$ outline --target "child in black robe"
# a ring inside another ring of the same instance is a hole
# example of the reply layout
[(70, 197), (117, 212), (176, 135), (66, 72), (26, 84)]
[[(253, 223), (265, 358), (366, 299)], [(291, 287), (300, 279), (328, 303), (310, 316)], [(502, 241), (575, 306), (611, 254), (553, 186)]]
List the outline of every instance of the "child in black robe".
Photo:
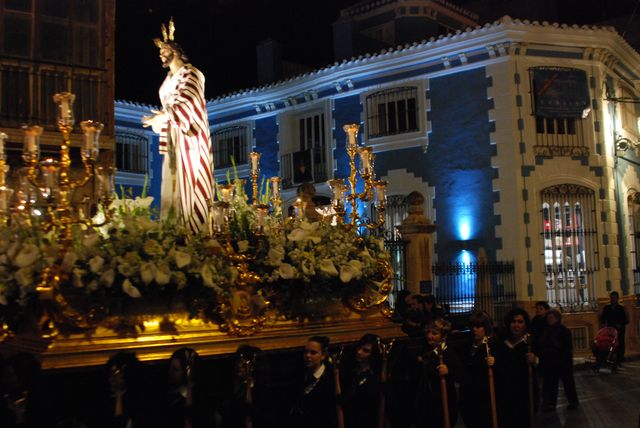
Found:
[(416, 393), (415, 416), (414, 423), (416, 427), (440, 428), (444, 426), (443, 393), (441, 383), (441, 377), (445, 376), (450, 426), (455, 426), (457, 418), (457, 398), (454, 380), (458, 378), (460, 365), (455, 352), (446, 346), (446, 337), (451, 329), (451, 325), (447, 320), (437, 319), (430, 322), (426, 328), (426, 340), (422, 353), (417, 359), (415, 366), (415, 378), (417, 382)]
[(493, 356), (495, 344), (492, 334), (493, 322), (486, 312), (477, 312), (471, 315), (470, 322), (471, 333), (466, 339), (460, 353), (461, 366), (460, 387), (460, 405), (461, 415), (467, 428), (493, 428), (489, 380), (489, 368), (493, 366), (495, 360)]
[[(526, 333), (529, 326), (529, 316), (523, 308), (516, 308), (509, 312), (505, 318), (504, 333), (496, 343), (495, 356), (496, 393), (497, 397), (499, 424), (500, 428), (519, 428), (532, 427), (530, 422), (534, 420), (538, 405), (538, 388), (535, 368), (538, 363), (538, 358), (530, 351), (531, 341)], [(533, 392), (532, 400), (534, 409), (530, 411), (530, 387)]]

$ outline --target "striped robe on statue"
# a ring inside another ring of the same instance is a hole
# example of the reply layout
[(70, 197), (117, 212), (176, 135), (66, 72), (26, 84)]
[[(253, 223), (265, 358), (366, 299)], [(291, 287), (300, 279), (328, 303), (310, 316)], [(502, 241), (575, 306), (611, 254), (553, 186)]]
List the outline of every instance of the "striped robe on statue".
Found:
[(208, 210), (207, 201), (213, 198), (213, 165), (210, 134), (204, 94), (204, 85), (205, 79), (202, 73), (190, 64), (186, 64), (173, 75), (168, 74), (159, 91), (164, 113), (167, 115), (167, 120), (159, 130), (160, 136), (160, 154), (164, 155), (161, 196), (161, 217), (166, 218), (172, 210), (194, 232), (208, 232)]

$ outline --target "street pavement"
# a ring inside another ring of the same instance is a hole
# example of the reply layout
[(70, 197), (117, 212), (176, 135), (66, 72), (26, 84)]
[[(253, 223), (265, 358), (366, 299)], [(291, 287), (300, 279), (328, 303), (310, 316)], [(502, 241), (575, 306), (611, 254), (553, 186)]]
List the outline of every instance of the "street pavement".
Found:
[(561, 386), (559, 393), (557, 412), (538, 413), (538, 426), (542, 428), (602, 428), (640, 428), (640, 360), (636, 359), (627, 363), (616, 373), (604, 371), (595, 374), (590, 368), (575, 371), (575, 377), (580, 406), (574, 410), (567, 410), (567, 402)]

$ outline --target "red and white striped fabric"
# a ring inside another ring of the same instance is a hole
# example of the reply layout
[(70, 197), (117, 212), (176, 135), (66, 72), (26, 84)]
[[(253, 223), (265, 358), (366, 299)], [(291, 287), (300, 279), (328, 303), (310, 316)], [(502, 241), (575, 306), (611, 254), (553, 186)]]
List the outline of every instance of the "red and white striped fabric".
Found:
[(172, 210), (180, 216), (193, 232), (208, 231), (208, 208), (207, 201), (213, 198), (213, 164), (210, 134), (204, 92), (205, 79), (202, 73), (190, 64), (186, 64), (175, 73), (167, 76), (160, 89), (160, 97), (167, 120), (160, 132), (160, 154), (164, 154), (161, 199), (161, 216), (167, 216)]

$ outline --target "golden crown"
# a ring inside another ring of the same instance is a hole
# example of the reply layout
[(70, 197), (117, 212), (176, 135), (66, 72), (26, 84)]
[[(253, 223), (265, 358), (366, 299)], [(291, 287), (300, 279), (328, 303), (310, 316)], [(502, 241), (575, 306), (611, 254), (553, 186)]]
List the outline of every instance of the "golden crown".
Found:
[(169, 42), (174, 42), (175, 25), (172, 17), (171, 17), (167, 27), (164, 23), (161, 25), (162, 39), (156, 38), (153, 39), (154, 44), (160, 49)]

